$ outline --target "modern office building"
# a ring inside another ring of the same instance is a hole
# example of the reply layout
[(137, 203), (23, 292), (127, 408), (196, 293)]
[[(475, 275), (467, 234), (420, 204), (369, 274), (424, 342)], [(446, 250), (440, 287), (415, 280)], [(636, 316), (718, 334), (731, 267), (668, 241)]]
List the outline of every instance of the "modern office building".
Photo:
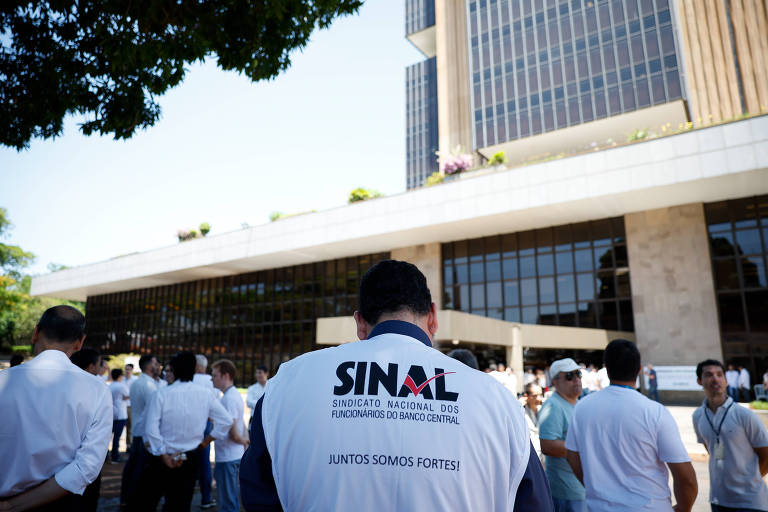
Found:
[[(502, 150), (514, 163), (556, 155), (609, 139), (623, 141), (633, 133), (690, 123), (700, 126), (735, 118), (745, 113), (758, 113), (768, 109), (768, 50), (765, 1), (735, 1), (710, 3), (694, 0), (406, 0), (406, 37), (435, 65), (436, 75), (425, 73), (422, 63), (408, 67), (406, 83), (408, 117), (406, 181), (408, 189), (424, 185), (426, 176), (439, 169), (431, 137), (419, 137), (437, 128), (441, 159), (457, 146), (476, 155), (479, 162)], [(426, 100), (437, 102), (437, 127), (429, 126), (433, 117), (414, 112)], [(424, 89), (436, 95), (424, 98)], [(424, 154), (431, 158), (425, 167)]]
[[(703, 3), (641, 0), (493, 2), (407, 1), (409, 36), (430, 58), (408, 70), (409, 91), (409, 148), (435, 143), (428, 124), (436, 103), (439, 148), (461, 144), (481, 155), (497, 150), (525, 154), (515, 165), (463, 173), (452, 181), (429, 187), (410, 186), (407, 192), (52, 273), (33, 280), (31, 293), (86, 301), (89, 343), (108, 352), (154, 352), (165, 358), (183, 347), (236, 361), (241, 370), (240, 385), (252, 382), (255, 367), (264, 364), (274, 370), (280, 363), (306, 351), (355, 339), (353, 313), (360, 275), (375, 262), (388, 257), (414, 262), (425, 274), (439, 310), (438, 348), (470, 347), (484, 363), (503, 360), (520, 373), (525, 365), (542, 366), (565, 354), (596, 363), (607, 341), (620, 336), (637, 342), (645, 362), (686, 372), (701, 359), (713, 357), (744, 364), (756, 382), (768, 367), (768, 115), (760, 115), (766, 53), (755, 53), (768, 34), (753, 2), (729, 1), (727, 10), (699, 20)], [(626, 137), (580, 151), (590, 128), (610, 135), (625, 126), (652, 128), (639, 122), (666, 120), (669, 113), (692, 123), (692, 128), (628, 143)], [(687, 386), (662, 388), (662, 398), (696, 399), (699, 395)], [(540, 30), (546, 30), (547, 48), (554, 48), (549, 27), (556, 27), (559, 52), (540, 53)], [(601, 70), (592, 64), (592, 37), (597, 36)], [(487, 50), (491, 65), (473, 64), (474, 36), (481, 63)], [(579, 60), (585, 55), (589, 80), (583, 89)], [(633, 60), (633, 37), (642, 41), (642, 60)], [(424, 165), (425, 153), (409, 155), (409, 166)], [(517, 24), (523, 32), (521, 54), (516, 50)], [(599, 20), (606, 8), (612, 23), (605, 29)], [(432, 103), (429, 81), (436, 78), (437, 99)], [(569, 50), (562, 35), (565, 25), (571, 26)], [(475, 75), (479, 73), (480, 97), (474, 98)], [(531, 163), (528, 154), (553, 153)], [(505, 48), (505, 26), (510, 30), (509, 57)], [(575, 79), (564, 69), (572, 56)], [(534, 53), (528, 51), (527, 29), (531, 30)], [(613, 90), (619, 91), (617, 111), (612, 109)], [(558, 65), (563, 72), (560, 86), (553, 71)], [(663, 84), (663, 95), (655, 97), (654, 84)], [(525, 82), (525, 94), (518, 85), (518, 70)], [(614, 13), (622, 12), (623, 34)], [(614, 69), (604, 60), (613, 51)], [(558, 141), (569, 147), (548, 150)], [(743, 113), (747, 118), (722, 123)], [(671, 47), (663, 41), (671, 29)], [(624, 98), (623, 84), (633, 86)], [(627, 47), (628, 61), (618, 56)], [(647, 49), (656, 41), (658, 54)]]

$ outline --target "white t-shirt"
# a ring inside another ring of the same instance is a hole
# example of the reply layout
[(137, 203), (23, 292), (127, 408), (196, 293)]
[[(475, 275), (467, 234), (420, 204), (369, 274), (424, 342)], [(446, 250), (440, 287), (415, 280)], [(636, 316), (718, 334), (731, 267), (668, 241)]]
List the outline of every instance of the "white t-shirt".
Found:
[(490, 377), (438, 352), (412, 336), (388, 332), (360, 341), (305, 354), (281, 365), (264, 394), (262, 421), (276, 487), (284, 510), (333, 510), (338, 512), (368, 510), (463, 510), (512, 511), (518, 486), (529, 461), (530, 440), (521, 405), (506, 389)]
[(662, 405), (629, 388), (611, 385), (599, 392), (586, 396), (576, 405), (566, 440), (566, 449), (579, 453), (583, 470), (587, 507), (590, 512), (631, 512), (642, 511), (655, 512), (672, 511), (666, 463), (678, 463), (691, 461), (682, 442), (677, 425), (668, 410)]
[[(130, 389), (132, 385), (137, 379), (137, 377), (136, 377), (131, 374), (132, 375), (126, 375), (123, 380), (123, 381), (130, 394)], [(131, 402), (129, 399), (126, 403), (127, 407), (131, 407)]]
[[(245, 425), (243, 420), (244, 408), (242, 397), (235, 387), (231, 385), (222, 396), (221, 401), (222, 404), (231, 418), (230, 425), (237, 420), (241, 435), (245, 436)], [(234, 441), (229, 436), (215, 441), (215, 462), (228, 462), (241, 459), (243, 455), (245, 447), (241, 444)]]
[(112, 396), (113, 406), (113, 420), (122, 420), (127, 419), (128, 415), (127, 410), (127, 401), (123, 398), (129, 396), (129, 389), (122, 381), (114, 381), (109, 384), (110, 392)]
[(725, 373), (728, 386), (736, 388), (738, 387), (739, 373), (737, 370), (730, 370)]

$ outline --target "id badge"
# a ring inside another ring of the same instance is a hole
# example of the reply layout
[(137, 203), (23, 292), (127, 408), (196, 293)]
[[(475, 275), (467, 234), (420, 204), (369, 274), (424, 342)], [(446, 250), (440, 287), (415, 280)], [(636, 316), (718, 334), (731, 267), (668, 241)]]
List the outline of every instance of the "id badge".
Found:
[(725, 454), (725, 448), (724, 443), (723, 443), (718, 439), (715, 444), (714, 449), (714, 456), (716, 460), (724, 460)]

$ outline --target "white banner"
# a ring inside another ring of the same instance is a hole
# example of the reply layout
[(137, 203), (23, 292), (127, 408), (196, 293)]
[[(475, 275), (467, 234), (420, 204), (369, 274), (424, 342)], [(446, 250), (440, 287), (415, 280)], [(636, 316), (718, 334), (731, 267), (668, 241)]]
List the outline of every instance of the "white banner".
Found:
[(653, 366), (657, 374), (658, 390), (698, 391), (702, 389), (697, 383), (696, 370), (696, 366)]

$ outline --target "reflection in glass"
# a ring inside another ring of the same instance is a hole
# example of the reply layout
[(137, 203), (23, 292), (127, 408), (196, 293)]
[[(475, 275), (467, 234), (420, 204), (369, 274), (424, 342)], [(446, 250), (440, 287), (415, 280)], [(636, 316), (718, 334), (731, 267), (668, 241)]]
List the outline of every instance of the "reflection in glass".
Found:
[(544, 277), (539, 279), (539, 303), (555, 303), (555, 291), (554, 278), (550, 277)]
[(575, 291), (574, 280), (573, 275), (559, 275), (557, 278), (557, 282), (558, 300), (561, 302), (570, 302), (575, 300)]
[(739, 254), (753, 254), (762, 252), (762, 247), (760, 239), (760, 231), (757, 229), (744, 230), (736, 231), (736, 238), (738, 245)]
[(519, 288), (518, 281), (504, 281), (504, 301), (505, 305), (510, 306), (519, 304)]
[(718, 304), (719, 308), (721, 329), (725, 331), (744, 331), (746, 328), (743, 308), (740, 294), (736, 293), (731, 293), (727, 294), (719, 294), (718, 299)]
[(525, 305), (536, 304), (537, 300), (536, 279), (523, 279), (520, 281), (521, 291), (521, 296), (522, 304)]
[(594, 275), (590, 273), (584, 273), (582, 274), (577, 274), (577, 282), (578, 294), (579, 300), (589, 300), (595, 297), (594, 283)]
[(490, 311), (490, 308), (497, 308), (502, 306), (502, 287), (500, 282), (492, 282), (487, 284), (487, 306)]
[(592, 251), (584, 249), (586, 250), (577, 250), (574, 252), (574, 256), (576, 264), (576, 271), (592, 271)]
[(557, 273), (560, 274), (569, 273), (573, 272), (573, 257), (571, 252), (558, 252), (555, 257), (556, 261)]

